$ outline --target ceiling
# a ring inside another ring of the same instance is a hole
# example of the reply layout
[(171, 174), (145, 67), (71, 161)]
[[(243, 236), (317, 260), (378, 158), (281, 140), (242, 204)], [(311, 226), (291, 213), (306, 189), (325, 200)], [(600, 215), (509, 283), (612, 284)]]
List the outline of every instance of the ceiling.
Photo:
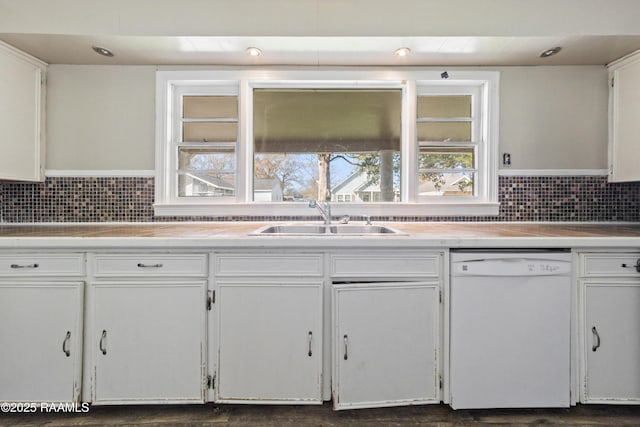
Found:
[[(359, 65), (372, 66), (491, 66), (536, 65), (583, 65), (606, 64), (640, 48), (640, 36), (560, 36), (538, 37), (470, 37), (466, 36), (446, 37), (221, 37), (113, 36), (32, 34), (0, 33), (1, 40), (50, 64), (171, 65), (270, 65), (343, 66)], [(92, 45), (109, 48), (115, 55), (110, 58), (101, 56), (92, 51)], [(553, 57), (540, 58), (540, 52), (561, 45), (562, 51)], [(262, 56), (252, 58), (244, 52), (250, 45), (262, 49)], [(393, 52), (400, 47), (407, 47), (412, 50), (407, 57), (396, 57)]]
[[(393, 0), (215, 0), (74, 0), (0, 0), (0, 39), (50, 64), (177, 65), (199, 65), (416, 66), (605, 65), (640, 48), (639, 0), (482, 0)], [(92, 46), (106, 47), (115, 53), (111, 58), (100, 56), (92, 50)], [(544, 59), (539, 57), (540, 53), (556, 46), (562, 46), (560, 54)], [(244, 52), (250, 45), (262, 49), (262, 56), (252, 58)], [(400, 47), (407, 47), (412, 50), (407, 57), (397, 57), (392, 53)]]

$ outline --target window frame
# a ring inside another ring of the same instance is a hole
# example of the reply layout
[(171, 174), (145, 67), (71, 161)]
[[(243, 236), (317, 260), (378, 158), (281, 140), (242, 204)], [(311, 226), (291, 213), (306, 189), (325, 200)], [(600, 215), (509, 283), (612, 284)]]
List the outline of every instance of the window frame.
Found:
[[(486, 170), (488, 148), (487, 143), (487, 125), (483, 120), (483, 109), (482, 105), (483, 95), (482, 84), (465, 84), (456, 81), (436, 83), (431, 82), (417, 82), (416, 96), (471, 95), (471, 115), (469, 119), (471, 126), (471, 141), (452, 141), (450, 147), (469, 147), (474, 149), (474, 165), (470, 170), (474, 175), (474, 190), (472, 196), (460, 196), (463, 203), (478, 199), (482, 199), (488, 191), (487, 185), (488, 177), (480, 171)], [(421, 147), (446, 147), (447, 143), (421, 141), (416, 136), (416, 145), (419, 155)], [(444, 196), (421, 196), (417, 193), (417, 201), (425, 203), (439, 203)], [(417, 180), (421, 170), (418, 165), (416, 173)], [(443, 173), (451, 173), (452, 169), (443, 169)], [(416, 123), (421, 119), (416, 116)], [(437, 120), (442, 118), (433, 118)], [(419, 179), (417, 185), (419, 186)]]
[[(207, 84), (187, 84), (173, 85), (170, 93), (172, 106), (172, 111), (169, 123), (168, 133), (170, 140), (166, 142), (172, 152), (168, 154), (169, 168), (173, 168), (172, 172), (167, 174), (169, 189), (172, 198), (176, 203), (191, 204), (196, 204), (201, 202), (200, 198), (180, 196), (178, 185), (179, 177), (183, 172), (179, 165), (179, 153), (181, 147), (221, 147), (234, 141), (218, 141), (203, 143), (198, 143), (194, 141), (183, 141), (181, 135), (182, 126), (190, 119), (182, 118), (183, 96), (237, 96), (239, 109), (239, 92), (238, 83), (233, 81), (214, 81)], [(237, 202), (237, 187), (235, 191), (236, 196), (225, 196), (205, 199), (208, 203), (216, 204), (233, 203)], [(239, 116), (236, 120), (237, 126), (237, 135), (235, 143), (235, 167), (233, 171), (236, 179), (238, 175), (238, 150), (240, 143), (239, 133), (240, 129), (240, 121)]]
[[(499, 208), (497, 197), (498, 177), (499, 71), (484, 71), (448, 70), (448, 78), (443, 78), (440, 70), (410, 69), (322, 69), (223, 68), (202, 70), (157, 70), (156, 75), (156, 169), (154, 214), (158, 216), (215, 216), (234, 215), (257, 216), (316, 216), (316, 212), (302, 203), (280, 202), (252, 202), (253, 162), (252, 96), (254, 88), (319, 88), (401, 88), (403, 92), (401, 126), (401, 202), (335, 203), (334, 214), (390, 216), (401, 215), (426, 216), (464, 216), (497, 215)], [(174, 123), (176, 89), (182, 86), (205, 86), (210, 84), (220, 87), (234, 85), (238, 88), (239, 122), (236, 155), (236, 197), (232, 200), (211, 200), (215, 198), (177, 198), (177, 174), (172, 167), (177, 164), (177, 150), (172, 150), (171, 139)], [(454, 87), (474, 86), (479, 89), (483, 146), (476, 160), (482, 176), (475, 196), (455, 197), (440, 196), (427, 198), (418, 196), (418, 146), (416, 124), (418, 91), (428, 87)]]

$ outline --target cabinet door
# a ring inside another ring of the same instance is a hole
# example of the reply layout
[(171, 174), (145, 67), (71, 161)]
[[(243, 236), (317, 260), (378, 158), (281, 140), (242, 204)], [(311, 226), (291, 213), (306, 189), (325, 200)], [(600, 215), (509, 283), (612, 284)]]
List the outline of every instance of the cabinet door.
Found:
[(610, 74), (611, 87), (610, 96), (609, 131), (609, 160), (610, 164), (609, 177), (610, 182), (639, 181), (640, 177), (638, 142), (640, 137), (640, 122), (638, 118), (640, 114), (640, 73), (640, 52), (612, 66)]
[(206, 354), (205, 339), (205, 306), (206, 285), (204, 281), (169, 283), (143, 283), (132, 281), (128, 282), (96, 283), (92, 284), (93, 314), (92, 347), (94, 366), (93, 379), (93, 404), (124, 403), (204, 403)]
[(0, 142), (0, 179), (35, 181), (40, 181), (44, 179), (44, 110), (43, 105), (44, 95), (44, 76), (47, 65), (5, 44), (0, 41), (0, 101)]
[(322, 282), (299, 283), (265, 282), (230, 283), (219, 283), (219, 297), (216, 304), (219, 311), (219, 328), (218, 401), (240, 403), (321, 403), (322, 367)]
[(584, 334), (585, 339), (586, 369), (585, 388), (586, 402), (606, 402), (617, 401), (621, 403), (630, 400), (640, 401), (640, 283), (618, 283), (588, 282), (585, 286), (585, 308), (586, 320)]
[(45, 402), (73, 402), (79, 399), (82, 359), (82, 322), (83, 282), (21, 283), (0, 283), (0, 401)]
[(362, 284), (334, 285), (332, 306), (333, 316), (333, 397), (335, 409), (341, 409), (409, 405), (439, 402), (438, 358), (439, 346), (439, 288), (437, 283), (383, 283), (379, 284)]

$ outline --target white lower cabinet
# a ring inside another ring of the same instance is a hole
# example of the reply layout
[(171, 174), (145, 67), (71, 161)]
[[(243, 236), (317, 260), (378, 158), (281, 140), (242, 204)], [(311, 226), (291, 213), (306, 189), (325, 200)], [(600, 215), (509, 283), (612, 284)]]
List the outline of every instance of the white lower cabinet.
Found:
[(79, 400), (82, 359), (82, 332), (83, 282), (56, 282), (52, 281), (22, 282), (1, 281), (0, 286), (0, 401), (35, 402), (75, 402)]
[(331, 294), (332, 394), (334, 408), (338, 410), (346, 409), (439, 403), (441, 399), (440, 380), (441, 321), (442, 315), (440, 296), (443, 283), (444, 252), (405, 250), (368, 250), (331, 253), (329, 261), (332, 284)]
[(333, 285), (333, 396), (335, 409), (379, 407), (439, 402), (438, 360), (437, 356), (439, 331), (439, 283), (408, 282), (404, 283), (366, 283)]
[(205, 333), (204, 329), (205, 291), (205, 282), (143, 283), (122, 281), (117, 283), (93, 283), (93, 325), (92, 336), (94, 344), (93, 353), (93, 404), (130, 403), (157, 403), (204, 402)]
[(84, 255), (80, 253), (50, 253), (34, 252), (12, 253), (0, 253), (0, 402), (76, 402), (80, 400), (83, 353), (83, 331)]
[(223, 253), (214, 255), (216, 330), (215, 337), (217, 352), (215, 389), (216, 401), (230, 403), (307, 404), (322, 404), (323, 366), (323, 254), (261, 252), (257, 253)]
[(240, 403), (322, 403), (322, 282), (280, 282), (219, 282), (217, 302), (220, 311), (218, 319), (219, 333), (218, 401)]
[[(180, 273), (184, 276), (201, 276), (206, 269), (206, 255), (185, 256), (128, 254), (130, 255), (97, 255), (90, 258), (94, 279), (90, 285), (90, 315), (91, 399), (94, 404), (200, 403), (205, 402), (206, 386), (206, 306), (207, 280), (172, 278)], [(130, 274), (131, 278), (114, 278), (119, 275)]]
[(640, 403), (640, 274), (635, 267), (640, 259), (640, 253), (602, 253), (600, 254), (584, 254), (580, 257), (583, 277), (580, 281), (580, 291), (582, 302), (582, 403)]

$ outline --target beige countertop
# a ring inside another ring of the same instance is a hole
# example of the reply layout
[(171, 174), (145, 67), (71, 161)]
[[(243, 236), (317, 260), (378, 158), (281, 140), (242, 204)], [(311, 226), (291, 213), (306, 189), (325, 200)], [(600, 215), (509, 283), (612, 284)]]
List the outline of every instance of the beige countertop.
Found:
[[(52, 224), (34, 225), (8, 224), (0, 225), (0, 237), (64, 237), (81, 238), (104, 237), (144, 237), (195, 238), (229, 236), (238, 238), (243, 237), (271, 223), (263, 222), (183, 222), (179, 223), (143, 223), (121, 224), (98, 223), (74, 224)], [(515, 223), (481, 222), (386, 222), (377, 224), (386, 225), (415, 237), (429, 235), (436, 235), (454, 237), (544, 237), (640, 237), (640, 224), (626, 224), (590, 223), (586, 224), (570, 223)], [(258, 236), (262, 239), (282, 237)]]
[(249, 236), (253, 231), (272, 223), (262, 222), (183, 222), (179, 223), (149, 223), (115, 224), (104, 223), (27, 225), (21, 224), (0, 224), (0, 248), (67, 248), (136, 247), (227, 248), (281, 248), (294, 247), (317, 248), (366, 247), (405, 247), (409, 248), (424, 247), (472, 248), (485, 247), (609, 247), (640, 248), (640, 223), (619, 224), (607, 223), (519, 223), (469, 222), (389, 222), (381, 223), (404, 233), (403, 235), (359, 236)]

